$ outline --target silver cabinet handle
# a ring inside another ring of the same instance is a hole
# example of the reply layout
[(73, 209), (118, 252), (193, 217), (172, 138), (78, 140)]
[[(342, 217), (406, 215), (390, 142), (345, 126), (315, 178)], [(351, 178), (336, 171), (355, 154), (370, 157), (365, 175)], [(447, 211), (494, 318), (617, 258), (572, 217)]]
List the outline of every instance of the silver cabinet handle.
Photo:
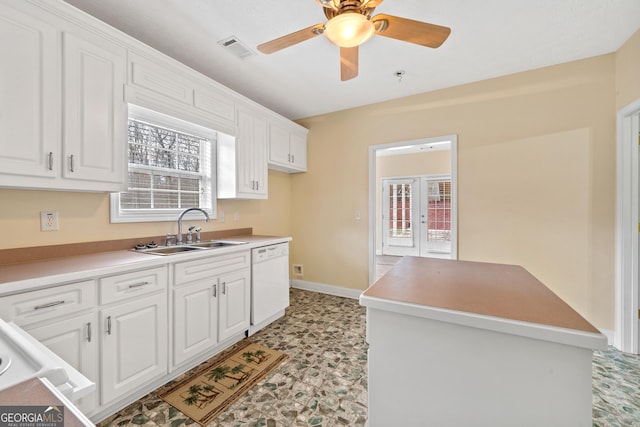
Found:
[(217, 297), (217, 284), (214, 284), (212, 287), (212, 297), (215, 298)]
[(292, 154), (291, 157), (291, 163), (295, 163), (295, 155)]
[(226, 282), (222, 282), (222, 294), (225, 295), (226, 295)]
[(70, 172), (75, 172), (74, 169), (74, 155), (72, 155), (74, 154), (70, 155)]
[(288, 154), (288, 162), (292, 162), (292, 158), (291, 160), (292, 157), (291, 154)]
[(48, 170), (52, 171), (53, 169), (53, 152), (49, 152), (48, 155)]
[(60, 301), (56, 301), (35, 306), (34, 309), (37, 310), (53, 307), (55, 306), (64, 304), (66, 302), (63, 300), (58, 300)]
[(91, 342), (92, 338), (92, 327), (91, 322), (88, 322), (86, 326), (87, 326), (87, 342)]
[(134, 284), (130, 284), (128, 287), (129, 289), (134, 288), (141, 287), (149, 284), (151, 283), (147, 281), (143, 281), (143, 282), (136, 283)]
[(107, 335), (111, 335), (111, 316), (108, 316), (107, 319), (107, 329), (106, 331)]

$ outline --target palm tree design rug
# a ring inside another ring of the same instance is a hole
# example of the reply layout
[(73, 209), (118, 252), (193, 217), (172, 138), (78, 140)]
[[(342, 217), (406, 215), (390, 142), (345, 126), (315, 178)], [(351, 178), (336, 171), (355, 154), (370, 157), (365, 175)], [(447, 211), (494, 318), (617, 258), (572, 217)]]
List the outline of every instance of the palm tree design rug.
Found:
[(204, 363), (184, 379), (168, 384), (166, 388), (158, 393), (159, 397), (204, 427), (209, 423), (288, 357), (286, 354), (252, 342), (245, 340), (238, 344), (229, 352)]

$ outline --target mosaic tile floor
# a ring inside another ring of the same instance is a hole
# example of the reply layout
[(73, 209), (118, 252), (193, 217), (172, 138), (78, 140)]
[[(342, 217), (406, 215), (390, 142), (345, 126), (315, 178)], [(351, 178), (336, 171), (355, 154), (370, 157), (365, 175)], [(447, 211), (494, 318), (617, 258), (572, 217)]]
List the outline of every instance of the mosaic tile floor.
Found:
[[(286, 316), (253, 336), (254, 341), (288, 353), (290, 358), (208, 426), (212, 427), (355, 426), (366, 426), (367, 414), (367, 374), (365, 332), (365, 310), (354, 300), (293, 289), (291, 295), (291, 305)], [(610, 349), (594, 354), (593, 373), (593, 427), (640, 427), (640, 356), (626, 354)], [(151, 394), (101, 423), (99, 427), (149, 426), (179, 427), (184, 425), (199, 427), (196, 423)]]

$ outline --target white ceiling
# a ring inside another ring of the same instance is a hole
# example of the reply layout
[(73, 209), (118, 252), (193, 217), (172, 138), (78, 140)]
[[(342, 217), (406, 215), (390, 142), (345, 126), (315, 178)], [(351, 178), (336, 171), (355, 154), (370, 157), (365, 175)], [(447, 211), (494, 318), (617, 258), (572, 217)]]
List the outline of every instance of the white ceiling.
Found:
[[(439, 49), (431, 49), (379, 36), (375, 36), (360, 47), (360, 72), (358, 78), (342, 83), (339, 74), (339, 48), (320, 36), (270, 55), (261, 54), (254, 48), (259, 44), (326, 20), (321, 7), (315, 0), (64, 0), (261, 104), (291, 119), (302, 118), (556, 64), (616, 51), (640, 26), (640, 0), (386, 0), (374, 11), (450, 27), (453, 33)], [(250, 48), (255, 54), (241, 60), (216, 42), (234, 35)], [(397, 70), (407, 71), (400, 83), (396, 77)]]

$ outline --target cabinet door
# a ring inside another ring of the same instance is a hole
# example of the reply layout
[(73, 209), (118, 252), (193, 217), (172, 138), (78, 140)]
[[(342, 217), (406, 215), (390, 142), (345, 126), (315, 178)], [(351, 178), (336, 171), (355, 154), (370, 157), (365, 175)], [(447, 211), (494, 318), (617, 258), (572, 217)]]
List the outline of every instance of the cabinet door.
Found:
[(289, 131), (272, 123), (270, 126), (269, 139), (269, 163), (280, 165), (288, 168), (290, 160), (289, 135)]
[(24, 13), (4, 5), (0, 5), (0, 56), (2, 63), (0, 67), (0, 170), (2, 174), (0, 184), (18, 185), (16, 176), (56, 177), (58, 171), (58, 163), (60, 159), (60, 68), (58, 64), (60, 49), (58, 31), (42, 19)]
[(238, 113), (238, 126), (239, 124), (237, 143), (237, 174), (238, 178), (237, 185), (238, 198), (266, 198), (268, 190), (267, 175), (267, 124), (266, 120), (245, 110), (240, 109)]
[(167, 316), (166, 293), (141, 298), (106, 309), (102, 310), (100, 314), (100, 322), (102, 335), (101, 404), (105, 405), (143, 385), (167, 373)]
[(174, 290), (173, 307), (173, 365), (177, 366), (200, 353), (214, 346), (217, 342), (218, 308), (218, 279), (207, 279), (188, 286), (181, 287)]
[(250, 270), (246, 269), (220, 276), (219, 327), (219, 340), (221, 341), (229, 337), (248, 329), (250, 322)]
[[(98, 378), (97, 371), (98, 352), (97, 316), (94, 312), (64, 320), (54, 321), (44, 326), (28, 329), (24, 329), (31, 335), (55, 353), (90, 380), (96, 382)], [(97, 405), (97, 391), (74, 403), (85, 413), (90, 413)]]
[(306, 136), (293, 133), (290, 136), (290, 146), (291, 164), (294, 169), (300, 171), (307, 171), (307, 143)]
[(96, 37), (79, 36), (65, 31), (63, 35), (64, 80), (64, 159), (63, 176), (70, 179), (109, 183), (113, 185), (100, 189), (120, 191), (125, 180), (126, 159), (125, 155), (126, 141), (125, 134), (126, 112), (123, 93), (126, 73), (126, 49)]
[(256, 187), (255, 194), (262, 198), (266, 199), (268, 196), (268, 148), (267, 144), (268, 134), (268, 127), (266, 119), (255, 116), (253, 126), (253, 139), (252, 143), (253, 163), (253, 172), (256, 182)]

